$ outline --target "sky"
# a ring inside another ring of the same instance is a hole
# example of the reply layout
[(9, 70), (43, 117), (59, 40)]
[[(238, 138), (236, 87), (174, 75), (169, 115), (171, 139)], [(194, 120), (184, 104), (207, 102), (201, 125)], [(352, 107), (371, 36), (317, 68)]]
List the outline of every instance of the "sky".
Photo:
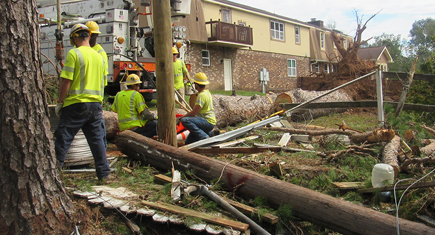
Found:
[[(360, 18), (364, 24), (373, 14), (379, 13), (367, 23), (367, 28), (363, 33), (363, 40), (369, 39), (370, 37), (379, 36), (384, 33), (388, 34), (401, 35), (404, 39), (409, 40), (409, 33), (415, 21), (430, 18), (435, 19), (435, 0), (363, 0), (365, 1), (357, 0), (335, 0), (331, 1), (311, 0), (302, 0), (298, 1), (290, 0), (229, 0), (231, 1), (253, 7), (301, 21), (307, 22), (314, 18), (318, 20), (323, 20), (325, 25), (335, 22), (335, 29), (339, 30), (351, 36), (355, 35), (357, 24), (355, 10), (357, 11)], [(368, 43), (374, 43), (373, 39)]]

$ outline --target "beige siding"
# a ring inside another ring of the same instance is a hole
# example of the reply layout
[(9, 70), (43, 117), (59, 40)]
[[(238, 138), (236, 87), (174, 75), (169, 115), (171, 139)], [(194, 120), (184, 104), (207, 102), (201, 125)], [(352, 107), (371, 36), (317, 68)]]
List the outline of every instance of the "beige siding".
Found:
[[(231, 9), (231, 16), (232, 22), (238, 23), (239, 21), (244, 22), (253, 29), (253, 45), (250, 49), (257, 51), (285, 54), (299, 56), (310, 56), (309, 33), (309, 28), (305, 26), (300, 26), (300, 32), (301, 44), (295, 44), (295, 25), (291, 23), (278, 20), (263, 15), (259, 15), (251, 12), (242, 11), (237, 9)], [(204, 17), (206, 21), (222, 19), (222, 16), (219, 10), (222, 9), (222, 6), (208, 2), (204, 2)], [(274, 20), (279, 22), (284, 23), (285, 41), (273, 40), (271, 37), (270, 20)], [(210, 34), (210, 27), (207, 27), (208, 36)]]

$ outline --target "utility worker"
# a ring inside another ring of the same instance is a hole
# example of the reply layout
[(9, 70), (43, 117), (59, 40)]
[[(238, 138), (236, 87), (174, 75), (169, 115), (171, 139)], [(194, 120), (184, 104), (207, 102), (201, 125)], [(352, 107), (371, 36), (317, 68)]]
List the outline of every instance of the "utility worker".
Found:
[(90, 44), (91, 48), (98, 52), (101, 56), (102, 55), (105, 60), (105, 64), (106, 74), (108, 74), (108, 59), (107, 54), (101, 45), (97, 43), (97, 38), (101, 32), (99, 31), (99, 27), (97, 23), (94, 21), (88, 21), (86, 24), (86, 26), (90, 29), (91, 33)]
[(150, 112), (146, 104), (142, 95), (138, 91), (140, 87), (141, 82), (139, 76), (135, 74), (130, 74), (126, 80), (127, 90), (124, 90), (117, 93), (115, 97), (114, 102), (111, 107), (113, 111), (118, 114), (118, 120), (120, 131), (131, 130), (137, 133), (150, 138), (154, 137), (157, 133), (157, 121), (153, 113)]
[[(97, 43), (97, 38), (101, 32), (99, 31), (99, 27), (97, 23), (94, 21), (88, 21), (86, 24), (86, 25), (89, 29), (91, 31), (90, 42), (90, 47), (100, 54), (104, 59), (105, 60), (105, 64), (106, 76), (108, 75), (108, 59), (107, 55), (105, 51), (101, 45)], [(105, 123), (104, 124), (104, 139), (105, 147), (107, 148), (106, 128)]]
[(190, 133), (186, 139), (185, 144), (189, 144), (209, 137), (213, 136), (214, 134), (213, 130), (216, 124), (216, 120), (211, 93), (204, 87), (209, 84), (207, 77), (203, 72), (198, 72), (193, 80), (195, 88), (198, 92), (198, 95), (194, 106), (192, 110), (183, 116), (179, 118), (182, 124)]
[(71, 28), (70, 39), (71, 45), (76, 46), (68, 52), (65, 64), (60, 76), (61, 80), (59, 90), (59, 97), (57, 101), (56, 114), (60, 119), (57, 130), (55, 132), (55, 149), (56, 155), (61, 167), (63, 167), (66, 155), (77, 132), (81, 129), (85, 135), (95, 161), (96, 172), (99, 182), (103, 181), (110, 175), (110, 168), (107, 160), (104, 142), (104, 120), (102, 114), (102, 107), (104, 88), (107, 84), (107, 79), (105, 73), (105, 62), (101, 55), (91, 48), (89, 43), (90, 37), (90, 31), (88, 27), (82, 24), (76, 24)]
[(179, 54), (178, 50), (176, 47), (172, 47), (173, 55), (174, 78), (174, 86), (181, 98), (176, 94), (178, 93), (175, 94), (175, 98), (181, 103), (184, 98), (185, 93), (184, 84), (184, 77), (187, 77), (190, 81), (190, 76), (185, 64), (185, 63), (177, 58)]

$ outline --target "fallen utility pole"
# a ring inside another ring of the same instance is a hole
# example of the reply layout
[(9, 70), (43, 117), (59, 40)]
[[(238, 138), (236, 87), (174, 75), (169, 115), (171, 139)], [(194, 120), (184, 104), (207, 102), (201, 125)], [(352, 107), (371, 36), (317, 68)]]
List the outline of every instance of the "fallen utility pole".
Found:
[[(116, 143), (118, 147), (124, 154), (142, 161), (159, 169), (170, 171), (173, 163), (174, 168), (180, 171), (194, 171), (196, 176), (208, 182), (217, 179), (222, 186), (239, 194), (252, 199), (260, 196), (267, 199), (272, 207), (276, 208), (286, 204), (290, 205), (294, 213), (300, 218), (326, 228), (345, 234), (396, 234), (396, 217), (367, 208), (305, 188), (268, 176), (194, 153), (170, 146), (127, 130), (122, 132), (117, 136)], [(399, 218), (401, 234), (435, 234), (435, 229), (422, 224)]]

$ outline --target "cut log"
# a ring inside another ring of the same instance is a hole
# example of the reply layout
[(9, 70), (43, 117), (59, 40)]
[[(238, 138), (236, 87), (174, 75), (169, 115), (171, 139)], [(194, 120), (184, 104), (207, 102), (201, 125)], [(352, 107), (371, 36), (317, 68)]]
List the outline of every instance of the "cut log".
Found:
[(353, 134), (351, 137), (352, 142), (357, 143), (361, 143), (366, 142), (370, 143), (385, 142), (389, 142), (395, 137), (395, 133), (394, 130), (390, 129), (384, 129), (380, 128), (382, 129), (377, 129), (371, 132), (357, 133)]
[[(262, 197), (267, 199), (271, 206), (277, 208), (284, 204), (290, 205), (295, 215), (304, 220), (312, 222), (320, 226), (345, 234), (396, 234), (396, 217), (364, 207), (286, 182), (239, 167), (194, 153), (158, 142), (130, 131), (124, 131), (117, 136), (116, 143), (123, 153), (160, 169), (169, 171), (174, 163), (175, 169), (182, 171), (194, 170), (196, 176), (209, 182), (219, 178), (219, 184), (228, 189), (232, 190), (236, 188), (238, 193), (248, 198)], [(425, 225), (399, 218), (400, 226), (400, 233), (405, 234), (435, 234), (435, 229)]]
[(250, 122), (261, 119), (274, 113), (274, 107), (271, 101), (275, 99), (276, 95), (263, 96), (255, 95), (251, 97), (245, 96), (231, 96), (217, 95), (212, 95), (213, 101), (213, 106), (215, 111), (217, 122), (216, 126), (219, 128), (238, 124), (244, 122)]
[(120, 131), (118, 122), (118, 118), (117, 113), (110, 111), (103, 111), (103, 118), (105, 122), (106, 128), (106, 138), (109, 139), (114, 138), (118, 133)]
[(435, 151), (435, 142), (431, 142), (430, 144), (425, 146), (425, 147), (420, 148), (420, 152), (426, 155), (432, 155)]
[(398, 160), (398, 155), (400, 147), (401, 142), (401, 138), (399, 136), (395, 136), (390, 142), (386, 144), (384, 149), (382, 153), (383, 158), (383, 162), (390, 165), (394, 168), (395, 174), (396, 177), (399, 174), (400, 168)]

